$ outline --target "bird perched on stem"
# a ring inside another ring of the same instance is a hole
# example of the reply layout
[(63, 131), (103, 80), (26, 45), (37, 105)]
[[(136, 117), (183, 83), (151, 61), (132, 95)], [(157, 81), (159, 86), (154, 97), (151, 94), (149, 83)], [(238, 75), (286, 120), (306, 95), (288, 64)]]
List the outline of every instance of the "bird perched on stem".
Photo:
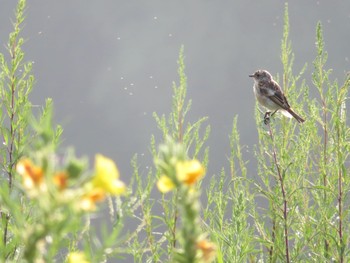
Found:
[(253, 85), (255, 95), (259, 103), (263, 106), (272, 111), (272, 115), (270, 111), (265, 112), (264, 121), (266, 125), (269, 121), (270, 116), (273, 116), (279, 109), (283, 115), (290, 118), (294, 117), (299, 123), (303, 123), (305, 120), (292, 110), (281, 88), (276, 81), (273, 80), (272, 75), (268, 71), (264, 70), (257, 70), (254, 74), (248, 76), (254, 78), (254, 87)]

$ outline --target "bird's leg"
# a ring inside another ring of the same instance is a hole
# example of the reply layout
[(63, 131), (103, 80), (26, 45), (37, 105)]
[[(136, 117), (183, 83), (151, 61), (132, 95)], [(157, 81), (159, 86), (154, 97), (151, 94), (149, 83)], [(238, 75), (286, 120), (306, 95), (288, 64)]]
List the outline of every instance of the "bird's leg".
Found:
[(267, 111), (264, 116), (264, 123), (265, 125), (269, 124), (270, 120), (270, 116), (271, 112), (269, 111)]
[(267, 125), (270, 121), (270, 117), (271, 117), (276, 113), (278, 109), (276, 110), (275, 111), (271, 113), (270, 111), (266, 112), (264, 116), (264, 124)]
[(278, 109), (274, 111), (270, 116), (271, 118), (278, 110)]

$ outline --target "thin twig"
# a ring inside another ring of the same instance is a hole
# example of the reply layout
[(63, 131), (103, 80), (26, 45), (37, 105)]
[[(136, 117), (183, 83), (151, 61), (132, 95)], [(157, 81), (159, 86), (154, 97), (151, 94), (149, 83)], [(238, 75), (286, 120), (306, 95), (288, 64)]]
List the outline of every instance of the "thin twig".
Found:
[(274, 250), (274, 244), (276, 236), (276, 218), (274, 217), (272, 221), (272, 233), (271, 242), (272, 242), (271, 246), (269, 250), (269, 255), (270, 261), (268, 262), (274, 262), (272, 261)]
[[(324, 171), (323, 178), (324, 194), (323, 199), (324, 197), (324, 203), (326, 203), (327, 199), (327, 184), (328, 186), (327, 179), (327, 164), (328, 160), (327, 155), (328, 139), (327, 112), (327, 105), (325, 99), (321, 93), (322, 108), (323, 116), (323, 126), (324, 138), (323, 149), (323, 161)], [(328, 238), (325, 238), (324, 241), (325, 257), (329, 259), (329, 243)], [(325, 226), (325, 234), (328, 232), (326, 223)], [(321, 85), (320, 90), (322, 90), (322, 86)]]
[[(339, 254), (340, 252), (339, 258), (339, 262), (342, 263), (344, 262), (344, 250), (345, 246), (343, 238), (343, 223), (342, 219), (343, 215), (342, 209), (343, 197), (342, 180), (343, 176), (342, 169), (342, 154), (340, 148), (340, 126), (339, 128), (340, 123), (337, 123), (336, 127), (337, 135), (337, 146), (338, 172), (338, 199), (337, 197), (338, 205), (338, 214), (339, 220), (338, 227), (339, 243), (340, 247)], [(339, 118), (341, 118), (341, 112), (338, 117)]]
[(345, 243), (344, 245), (343, 235), (342, 214), (342, 201), (343, 197), (342, 182), (342, 176), (343, 178), (342, 172), (340, 167), (339, 166), (338, 183), (338, 209), (339, 223), (338, 227), (339, 227), (338, 231), (340, 248), (340, 261), (338, 262), (343, 263), (344, 261), (344, 251)]
[(274, 138), (271, 127), (269, 122), (267, 123), (269, 130), (269, 134), (273, 144), (273, 156), (276, 167), (281, 188), (282, 195), (283, 201), (283, 213), (284, 229), (285, 249), (286, 262), (288, 263), (290, 262), (289, 249), (288, 227), (288, 222), (287, 224), (288, 216), (288, 210), (286, 192), (284, 183), (280, 168), (278, 164), (277, 154), (274, 142)]
[(176, 202), (175, 204), (174, 219), (172, 232), (173, 238), (173, 245), (172, 243), (173, 248), (176, 248), (176, 230), (177, 226), (178, 212), (178, 207), (177, 203), (178, 199), (178, 190), (176, 190), (175, 198)]
[[(13, 183), (13, 167), (14, 163), (13, 160), (13, 156), (15, 136), (15, 130), (14, 126), (15, 112), (15, 78), (16, 78), (15, 73), (12, 68), (12, 73), (10, 81), (11, 81), (11, 98), (10, 107), (11, 111), (10, 116), (10, 143), (8, 147), (7, 148), (9, 159), (7, 170), (8, 176), (9, 191), (11, 192)], [(3, 241), (3, 245), (6, 246), (7, 242), (8, 232), (8, 228), (10, 217), (11, 216), (7, 213), (2, 213), (3, 218), (4, 216), (4, 224)], [(12, 64), (13, 64), (15, 59), (16, 59), (16, 41), (14, 40), (12, 44), (10, 53), (11, 55)]]

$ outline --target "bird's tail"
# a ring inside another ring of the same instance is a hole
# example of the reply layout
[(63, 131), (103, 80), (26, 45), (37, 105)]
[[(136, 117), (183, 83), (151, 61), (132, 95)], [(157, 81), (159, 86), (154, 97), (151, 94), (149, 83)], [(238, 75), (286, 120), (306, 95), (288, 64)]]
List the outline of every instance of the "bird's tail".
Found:
[(283, 114), (288, 117), (293, 117), (300, 123), (306, 122), (305, 121), (305, 120), (297, 114), (290, 108), (286, 110), (283, 110), (282, 112)]

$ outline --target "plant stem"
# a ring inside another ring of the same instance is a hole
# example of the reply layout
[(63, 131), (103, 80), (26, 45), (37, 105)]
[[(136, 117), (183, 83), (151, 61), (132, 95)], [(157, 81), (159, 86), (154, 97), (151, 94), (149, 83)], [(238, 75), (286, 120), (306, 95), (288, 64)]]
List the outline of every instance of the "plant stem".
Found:
[[(12, 175), (13, 165), (13, 152), (15, 136), (14, 122), (15, 114), (15, 108), (14, 110), (15, 104), (15, 80), (16, 76), (14, 71), (12, 72), (11, 81), (11, 102), (10, 109), (11, 107), (10, 120), (10, 136), (11, 136), (9, 148), (8, 152), (9, 154), (9, 165), (8, 169), (9, 183), (9, 188), (11, 192), (12, 186), (12, 181), (13, 173)], [(15, 47), (15, 42), (13, 43), (12, 56), (12, 61), (16, 60)]]
[(176, 231), (178, 215), (178, 190), (176, 190), (175, 197), (175, 209), (174, 213), (172, 234), (173, 236), (173, 245), (172, 243), (173, 248), (176, 248)]
[(269, 134), (273, 144), (273, 156), (277, 171), (278, 177), (280, 183), (283, 201), (283, 214), (284, 230), (285, 248), (285, 252), (286, 262), (288, 263), (290, 262), (289, 249), (288, 228), (288, 210), (286, 192), (284, 183), (280, 168), (278, 164), (278, 162), (276, 150), (274, 142), (274, 138), (270, 124), (269, 122), (268, 124), (269, 130)]
[[(327, 199), (327, 191), (326, 189), (328, 184), (327, 181), (327, 164), (328, 160), (327, 156), (328, 138), (327, 114), (327, 104), (324, 97), (322, 93), (321, 94), (322, 109), (323, 115), (323, 134), (324, 132), (323, 139), (323, 161), (324, 171), (323, 175), (324, 197), (323, 195), (324, 200), (324, 204), (326, 203)], [(324, 245), (325, 257), (329, 259), (329, 242), (327, 238), (325, 238), (324, 241)], [(324, 230), (326, 234), (328, 232), (326, 223), (325, 225), (325, 229)], [(322, 83), (320, 87), (319, 88), (321, 92), (322, 90)], [(319, 71), (321, 75), (322, 73), (322, 69), (320, 69)]]
[(340, 261), (338, 262), (343, 263), (344, 261), (344, 250), (345, 246), (343, 238), (343, 233), (342, 216), (342, 201), (343, 197), (342, 182), (342, 173), (341, 169), (339, 169), (338, 178), (338, 213), (339, 219), (338, 230), (340, 249)]
[(270, 258), (269, 262), (273, 262), (273, 257), (274, 249), (274, 245), (276, 234), (276, 218), (274, 217), (272, 221), (272, 236), (271, 238), (272, 244), (269, 250), (269, 258)]
[[(344, 250), (345, 246), (343, 238), (343, 224), (342, 219), (343, 215), (342, 208), (343, 193), (342, 184), (343, 175), (342, 171), (343, 163), (343, 159), (341, 151), (341, 144), (342, 144), (340, 140), (341, 133), (340, 128), (341, 122), (338, 122), (336, 126), (337, 138), (337, 148), (338, 170), (338, 199), (337, 197), (338, 205), (338, 213), (339, 221), (338, 226), (339, 244), (340, 248), (339, 253), (339, 262), (342, 263), (344, 262)], [(338, 118), (342, 118), (341, 113), (342, 112), (338, 112)], [(340, 105), (341, 104), (344, 102), (340, 101)], [(340, 111), (341, 111), (341, 105), (340, 106)]]
[[(10, 143), (7, 149), (8, 153), (8, 156), (9, 160), (7, 169), (8, 177), (9, 192), (11, 192), (13, 183), (13, 168), (14, 164), (13, 159), (14, 144), (15, 138), (15, 130), (14, 126), (15, 114), (15, 93), (16, 87), (15, 85), (16, 81), (15, 70), (13, 66), (12, 67), (10, 80), (11, 82), (11, 88), (10, 117)], [(8, 231), (8, 226), (10, 218), (10, 215), (6, 213), (6, 214), (2, 215), (5, 216), (3, 239), (3, 243), (5, 247), (7, 243)], [(15, 64), (16, 56), (16, 39), (14, 39), (11, 48), (10, 52), (12, 64), (13, 65)]]

